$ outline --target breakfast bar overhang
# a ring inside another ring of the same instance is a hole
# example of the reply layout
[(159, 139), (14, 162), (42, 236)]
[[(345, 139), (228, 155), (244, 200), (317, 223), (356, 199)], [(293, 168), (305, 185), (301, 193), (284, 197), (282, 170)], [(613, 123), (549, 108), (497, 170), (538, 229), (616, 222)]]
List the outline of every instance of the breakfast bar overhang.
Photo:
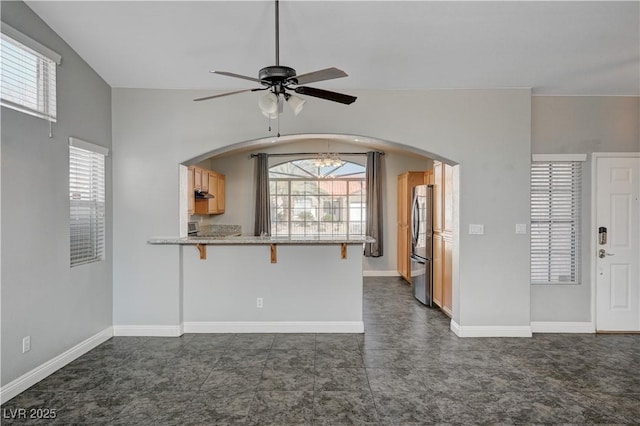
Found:
[(155, 238), (148, 240), (149, 245), (180, 245), (180, 300), (182, 316), (181, 333), (363, 333), (363, 283), (362, 268), (363, 244), (376, 241), (370, 237), (302, 237), (298, 238), (246, 237), (221, 238), (199, 237), (171, 238)]

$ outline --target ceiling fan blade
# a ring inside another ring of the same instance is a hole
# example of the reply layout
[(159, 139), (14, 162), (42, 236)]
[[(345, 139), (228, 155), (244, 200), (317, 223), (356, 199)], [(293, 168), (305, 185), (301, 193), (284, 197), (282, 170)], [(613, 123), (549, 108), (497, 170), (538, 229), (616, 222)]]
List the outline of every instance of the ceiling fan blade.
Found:
[(194, 99), (194, 101), (200, 101), (212, 99), (227, 96), (250, 91), (263, 90), (261, 89), (244, 89), (242, 90), (234, 91), (216, 95)]
[(260, 80), (256, 78), (242, 75), (234, 73), (221, 71), (212, 70), (209, 72), (213, 73), (227, 76), (237, 78), (243, 79), (256, 82), (260, 82)]
[(354, 102), (357, 98), (357, 97), (339, 93), (305, 86), (301, 86), (294, 89), (296, 93), (315, 97), (327, 100), (341, 103), (346, 104), (350, 104)]
[(308, 73), (295, 76), (288, 79), (290, 82), (297, 81), (296, 85), (297, 84), (304, 84), (321, 81), (339, 78), (348, 76), (348, 74), (342, 70), (334, 67), (324, 69)]

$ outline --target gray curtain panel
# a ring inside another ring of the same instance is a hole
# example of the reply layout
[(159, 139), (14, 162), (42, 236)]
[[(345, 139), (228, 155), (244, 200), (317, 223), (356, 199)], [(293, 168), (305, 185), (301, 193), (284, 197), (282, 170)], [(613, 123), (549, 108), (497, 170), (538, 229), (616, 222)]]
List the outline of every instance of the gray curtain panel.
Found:
[(382, 172), (382, 153), (378, 152), (367, 152), (366, 177), (366, 189), (367, 193), (366, 202), (366, 235), (370, 236), (376, 239), (375, 243), (365, 244), (365, 248), (364, 255), (368, 257), (379, 257), (383, 256), (383, 228), (382, 205), (382, 183), (383, 179)]
[(269, 235), (271, 231), (270, 206), (269, 179), (268, 154), (261, 153), (256, 156), (256, 163), (255, 186), (256, 190), (255, 215), (255, 219), (254, 236), (260, 236), (262, 232), (263, 232)]

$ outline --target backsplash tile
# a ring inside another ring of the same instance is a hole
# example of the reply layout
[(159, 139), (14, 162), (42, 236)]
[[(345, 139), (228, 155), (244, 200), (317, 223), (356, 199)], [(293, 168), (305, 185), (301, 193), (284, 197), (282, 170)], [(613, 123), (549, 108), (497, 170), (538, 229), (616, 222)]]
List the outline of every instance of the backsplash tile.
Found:
[(234, 236), (242, 234), (241, 226), (239, 225), (215, 224), (210, 225), (201, 225), (199, 231), (198, 236)]

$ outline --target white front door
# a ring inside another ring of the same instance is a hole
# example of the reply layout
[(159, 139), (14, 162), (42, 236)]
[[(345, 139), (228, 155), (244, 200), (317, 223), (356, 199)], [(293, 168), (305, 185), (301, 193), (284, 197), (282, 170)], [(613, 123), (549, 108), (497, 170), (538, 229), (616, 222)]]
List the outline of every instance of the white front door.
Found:
[(596, 159), (596, 223), (598, 228), (606, 227), (606, 243), (602, 244), (599, 238), (595, 247), (596, 271), (596, 327), (598, 331), (640, 331), (640, 203), (639, 199), (640, 181), (640, 157), (608, 158), (600, 157)]

